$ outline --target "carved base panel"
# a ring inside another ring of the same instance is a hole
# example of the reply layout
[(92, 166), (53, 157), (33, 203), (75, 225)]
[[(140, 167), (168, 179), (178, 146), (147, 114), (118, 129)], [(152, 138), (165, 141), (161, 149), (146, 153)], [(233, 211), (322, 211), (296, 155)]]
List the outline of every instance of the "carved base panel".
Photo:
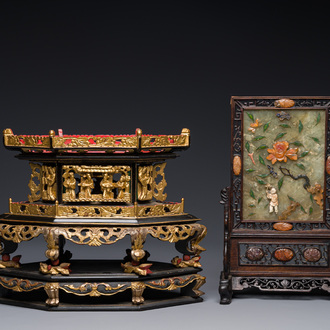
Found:
[(299, 278), (281, 277), (232, 277), (232, 288), (233, 292), (247, 289), (256, 288), (261, 291), (276, 292), (297, 292), (308, 293), (316, 289), (324, 291), (330, 293), (330, 278), (311, 278), (303, 277)]
[(23, 264), (20, 269), (0, 269), (0, 303), (47, 310), (142, 310), (190, 303), (199, 302), (203, 300), (200, 296), (204, 294), (199, 288), (205, 283), (205, 277), (198, 274), (201, 269), (191, 268), (178, 269), (167, 263), (153, 262), (153, 273), (147, 276), (139, 276), (135, 274), (122, 273), (120, 265), (122, 261), (92, 260), (73, 260), (71, 264), (74, 274), (64, 277), (60, 275), (44, 275), (39, 272), (38, 263)]

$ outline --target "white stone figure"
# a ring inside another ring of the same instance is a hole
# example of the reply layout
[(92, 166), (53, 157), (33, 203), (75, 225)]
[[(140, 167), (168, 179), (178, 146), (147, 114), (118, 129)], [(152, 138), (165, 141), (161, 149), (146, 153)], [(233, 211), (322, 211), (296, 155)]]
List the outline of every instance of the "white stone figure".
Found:
[(278, 196), (275, 188), (270, 186), (269, 183), (266, 187), (266, 193), (267, 199), (271, 200), (270, 201), (269, 206), (269, 213), (271, 213), (275, 212), (275, 214), (278, 214)]

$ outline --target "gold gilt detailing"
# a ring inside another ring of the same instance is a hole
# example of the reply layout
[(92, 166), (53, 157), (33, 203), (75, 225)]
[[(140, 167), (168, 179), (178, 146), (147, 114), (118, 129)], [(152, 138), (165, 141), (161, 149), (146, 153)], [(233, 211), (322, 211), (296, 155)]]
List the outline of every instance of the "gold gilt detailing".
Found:
[(8, 254), (4, 254), (2, 255), (2, 259), (0, 262), (0, 269), (3, 268), (20, 268), (20, 264), (19, 262), (21, 258), (21, 255), (14, 256), (12, 259), (13, 260), (10, 260), (10, 256)]
[(10, 207), (11, 211), (12, 214), (23, 215), (45, 216), (56, 216), (56, 207), (55, 205), (35, 204), (23, 203), (19, 203), (13, 202)]
[(30, 281), (25, 279), (12, 278), (0, 277), (0, 285), (7, 289), (9, 289), (18, 292), (27, 292), (39, 289), (44, 287), (44, 284), (39, 282)]
[(56, 136), (53, 130), (49, 131), (49, 135), (14, 135), (11, 129), (5, 129), (3, 133), (5, 147), (11, 147), (37, 149), (50, 149), (50, 148), (63, 150), (70, 149), (117, 149), (121, 150), (126, 149), (131, 149), (140, 150), (138, 149), (164, 148), (168, 150), (175, 147), (183, 148), (184, 147), (189, 147), (190, 141), (190, 132), (188, 128), (183, 128), (180, 135), (143, 135), (141, 129), (136, 129), (136, 135), (106, 135), (102, 136), (98, 135), (72, 136), (68, 135), (62, 136)]
[(59, 275), (57, 274), (66, 275), (70, 275), (70, 271), (69, 269), (70, 263), (61, 263), (61, 264), (57, 266), (49, 265), (45, 263), (40, 263), (40, 267), (39, 270), (42, 274)]
[(196, 267), (202, 267), (199, 261), (200, 259), (200, 257), (198, 255), (197, 257), (193, 257), (190, 259), (186, 260), (182, 260), (182, 259), (178, 257), (174, 257), (171, 261), (171, 262), (175, 267), (179, 268)]
[(153, 174), (152, 176), (153, 169), (153, 165), (150, 165), (146, 166), (139, 166), (138, 171), (138, 200), (144, 201), (149, 200), (151, 200), (153, 196)]
[(133, 205), (123, 206), (77, 205), (56, 205), (56, 203), (51, 205), (47, 204), (33, 204), (27, 203), (9, 202), (9, 210), (11, 214), (24, 215), (39, 216), (46, 217), (44, 216), (55, 217), (55, 216), (62, 217), (90, 217), (101, 218), (120, 217), (118, 218), (127, 217), (136, 217), (140, 218), (147, 217), (170, 216), (179, 215), (184, 213), (184, 200), (180, 203), (164, 203), (149, 205), (137, 205), (135, 209)]
[(39, 226), (23, 225), (14, 225), (0, 224), (0, 235), (3, 239), (7, 240), (12, 241), (15, 243), (19, 243), (23, 241), (28, 241), (38, 236), (43, 233), (44, 230), (45, 229)]
[(122, 269), (123, 268), (125, 273), (134, 273), (141, 276), (145, 276), (149, 274), (150, 273), (149, 268), (153, 265), (150, 263), (146, 263), (134, 266), (131, 262), (126, 262), (125, 264), (121, 264)]
[(183, 147), (188, 147), (189, 145), (189, 141), (190, 131), (187, 129), (183, 129), (181, 135), (142, 135), (141, 140), (141, 147), (144, 148), (166, 148), (175, 146), (176, 147), (180, 146)]
[(3, 133), (4, 139), (4, 145), (8, 147), (12, 147), (33, 148), (50, 148), (50, 138), (49, 136), (29, 135), (14, 135), (11, 129), (5, 129)]
[[(66, 165), (62, 167), (64, 171), (63, 176), (63, 186), (65, 187), (65, 191), (63, 194), (63, 201), (77, 202), (86, 201), (100, 201), (130, 202), (131, 198), (130, 189), (130, 181), (131, 179), (129, 174), (131, 170), (131, 166), (76, 166)], [(80, 187), (78, 194), (76, 194), (76, 187)], [(101, 193), (92, 193), (96, 190), (103, 192)], [(75, 174), (79, 175), (78, 179), (75, 178)], [(115, 180), (114, 176), (119, 176)]]
[(132, 298), (132, 303), (135, 305), (143, 304), (144, 300), (143, 296), (142, 296), (146, 286), (144, 282), (131, 282)]
[(44, 288), (48, 296), (48, 298), (46, 301), (46, 303), (48, 306), (55, 307), (59, 305), (59, 283), (55, 282), (51, 282), (53, 283), (47, 283)]
[[(165, 193), (164, 195), (163, 191), (167, 185), (165, 178), (164, 168), (165, 170), (166, 163), (161, 163), (163, 164), (158, 164), (154, 165), (153, 176), (153, 180), (154, 184), (153, 189), (153, 196), (156, 200), (163, 201), (167, 198), (167, 194)], [(162, 179), (157, 184), (156, 179), (159, 175)]]
[(108, 218), (113, 217), (134, 217), (134, 207), (132, 206), (75, 206), (58, 206), (58, 216), (63, 217), (104, 217)]
[(175, 215), (182, 214), (184, 213), (183, 206), (184, 206), (183, 202), (181, 203), (175, 203), (161, 204), (149, 206), (138, 206), (137, 209), (137, 216), (140, 217), (147, 217), (154, 216), (152, 217), (158, 216), (171, 215)]
[(29, 164), (31, 168), (32, 172), (28, 186), (30, 188), (31, 194), (32, 195), (28, 195), (29, 202), (33, 202), (39, 200), (41, 196), (41, 178), (42, 166), (38, 164), (34, 163), (29, 163)]
[(45, 240), (47, 243), (47, 249), (45, 253), (46, 257), (51, 260), (54, 261), (58, 259), (59, 257), (59, 236), (60, 234), (58, 228), (52, 229), (45, 228), (44, 231), (44, 236)]
[(41, 179), (42, 184), (42, 199), (46, 201), (55, 201), (56, 199), (56, 167), (42, 165), (42, 181)]
[(57, 228), (57, 235), (60, 235), (76, 244), (94, 246), (100, 246), (103, 244), (108, 245), (113, 244), (122, 239), (127, 235), (129, 235), (135, 229), (116, 227), (111, 228), (89, 227), (76, 227), (64, 228), (60, 227), (62, 228)]
[(180, 277), (176, 277), (166, 278), (158, 280), (149, 281), (145, 282), (146, 287), (159, 290), (175, 290), (179, 288), (183, 288), (191, 283), (196, 280), (200, 280), (202, 276), (201, 276), (197, 274), (192, 274), (194, 275), (188, 275)]
[(60, 286), (60, 289), (64, 290), (65, 292), (74, 294), (80, 296), (85, 296), (98, 297), (103, 295), (106, 296), (114, 295), (114, 294), (125, 291), (127, 289), (129, 289), (129, 285), (125, 284), (117, 284), (117, 286), (111, 286), (110, 284), (106, 283), (85, 283), (77, 287), (77, 286), (73, 285), (66, 285)]
[(49, 252), (46, 256), (53, 260), (57, 260), (58, 242), (58, 238), (60, 235), (76, 244), (94, 246), (109, 245), (113, 244), (122, 239), (127, 235), (131, 235), (132, 247), (133, 251), (142, 249), (147, 234), (162, 241), (166, 241), (173, 243), (191, 238), (189, 252), (197, 256), (206, 249), (199, 246), (199, 242), (205, 237), (207, 231), (205, 226), (199, 224), (173, 225), (161, 226), (139, 227), (56, 227), (24, 225), (14, 225), (0, 224), (0, 235), (3, 239), (19, 243), (23, 241), (27, 241), (42, 234), (44, 234)]
[(195, 294), (196, 296), (194, 297), (198, 297), (205, 294), (203, 291), (199, 290), (200, 287), (206, 283), (206, 277), (202, 276), (198, 274), (196, 279), (196, 283), (192, 290)]
[[(167, 194), (162, 193), (167, 185), (165, 178), (164, 168), (165, 170), (166, 163), (161, 163), (159, 164), (144, 166), (139, 166), (138, 173), (138, 199), (142, 201), (143, 200), (151, 200), (153, 196), (156, 200), (163, 201), (167, 198)], [(160, 180), (157, 184), (156, 179), (160, 175)]]
[(128, 148), (136, 148), (138, 144), (138, 139), (136, 135), (127, 136), (123, 136), (117, 135), (119, 136), (65, 136), (61, 137), (57, 136), (53, 137), (53, 148), (65, 149), (78, 148), (113, 148), (117, 149)]
[(190, 242), (191, 246), (189, 250), (195, 255), (198, 255), (205, 250), (203, 247), (199, 246), (199, 242), (206, 236), (207, 230), (204, 225), (196, 224), (190, 224), (186, 225), (178, 225), (156, 226), (148, 227), (148, 233), (152, 236), (160, 240), (164, 241), (168, 241), (171, 243), (175, 243), (181, 240), (185, 240), (190, 237), (194, 237)]

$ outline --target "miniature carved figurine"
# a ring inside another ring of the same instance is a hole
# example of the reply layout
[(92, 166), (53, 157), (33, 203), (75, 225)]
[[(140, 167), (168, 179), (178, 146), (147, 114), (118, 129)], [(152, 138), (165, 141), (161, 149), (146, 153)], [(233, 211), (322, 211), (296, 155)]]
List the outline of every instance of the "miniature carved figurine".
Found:
[(112, 199), (114, 198), (114, 194), (112, 190), (114, 187), (113, 180), (113, 176), (108, 174), (109, 173), (105, 173), (101, 182), (100, 183), (101, 190), (103, 191), (103, 198), (106, 199)]
[(151, 200), (153, 195), (152, 186), (153, 188), (153, 179), (152, 174), (153, 166), (151, 165), (149, 166), (141, 166), (139, 167), (138, 176), (139, 181), (138, 184), (138, 199), (141, 200)]
[(123, 175), (122, 175), (116, 185), (118, 189), (118, 194), (117, 198), (120, 199), (124, 199), (125, 197), (125, 193), (129, 188), (129, 178), (127, 176)]
[(69, 173), (63, 183), (63, 184), (66, 189), (66, 194), (68, 199), (71, 200), (75, 200), (76, 196), (75, 190), (76, 186), (76, 180), (73, 172), (69, 172)]
[(43, 167), (44, 171), (44, 175), (42, 179), (43, 183), (43, 185), (47, 187), (45, 191), (44, 190), (44, 194), (43, 198), (47, 200), (55, 200), (56, 198), (56, 188), (55, 184), (56, 182), (56, 178), (55, 167), (45, 166)]
[(274, 187), (271, 187), (268, 183), (266, 186), (266, 193), (267, 199), (271, 200), (270, 201), (269, 206), (269, 213), (271, 213), (275, 212), (276, 215), (278, 212), (278, 196)]
[(81, 183), (80, 183), (77, 185), (81, 187), (81, 190), (79, 194), (79, 198), (83, 198), (88, 199), (92, 198), (92, 194), (91, 193), (92, 189), (94, 189), (94, 182), (92, 178), (91, 177), (90, 173), (86, 173), (88, 174), (84, 174), (81, 179)]

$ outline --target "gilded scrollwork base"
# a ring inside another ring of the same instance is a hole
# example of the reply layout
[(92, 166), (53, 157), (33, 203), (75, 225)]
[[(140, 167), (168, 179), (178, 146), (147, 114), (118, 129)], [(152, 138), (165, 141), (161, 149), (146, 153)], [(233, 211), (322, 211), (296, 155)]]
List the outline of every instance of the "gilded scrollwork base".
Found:
[(39, 289), (44, 287), (44, 283), (41, 282), (24, 279), (15, 278), (11, 278), (0, 276), (0, 285), (5, 288), (16, 292), (27, 292)]
[(92, 297), (109, 296), (122, 292), (130, 288), (129, 283), (121, 283), (113, 284), (101, 282), (102, 283), (89, 282), (81, 284), (65, 284), (60, 286), (60, 289), (68, 293), (80, 296), (88, 296)]
[(205, 282), (205, 277), (198, 274), (189, 274), (191, 275), (186, 275), (167, 278), (162, 278), (164, 279), (146, 281), (145, 283), (146, 287), (153, 289), (160, 290), (168, 290), (170, 291), (183, 288), (194, 282), (196, 282), (194, 287), (192, 288), (197, 292), (195, 293), (200, 295), (205, 294), (201, 291), (197, 291)]

